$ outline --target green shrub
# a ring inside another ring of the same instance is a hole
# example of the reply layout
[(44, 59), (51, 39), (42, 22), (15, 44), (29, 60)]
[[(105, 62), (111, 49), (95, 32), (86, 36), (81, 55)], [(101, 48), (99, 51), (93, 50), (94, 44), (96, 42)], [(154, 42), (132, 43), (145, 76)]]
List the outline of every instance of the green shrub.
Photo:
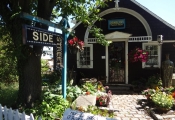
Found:
[(54, 120), (56, 118), (62, 118), (63, 114), (66, 109), (70, 107), (70, 105), (68, 101), (61, 96), (63, 95), (58, 95), (52, 94), (49, 92), (45, 92), (43, 96), (41, 104), (40, 102), (36, 103), (34, 107), (32, 109), (28, 109), (24, 111), (28, 114), (33, 113), (36, 118), (41, 117), (42, 117), (42, 120)]
[(6, 105), (8, 107), (12, 107), (15, 103), (17, 98), (18, 92), (18, 83), (16, 82), (17, 83), (9, 84), (8, 83), (8, 87), (5, 83), (0, 83), (0, 104), (4, 106)]
[(158, 74), (154, 75), (153, 75), (149, 77), (148, 76), (148, 80), (146, 84), (148, 87), (155, 89), (155, 87), (162, 87), (162, 83), (161, 76)]

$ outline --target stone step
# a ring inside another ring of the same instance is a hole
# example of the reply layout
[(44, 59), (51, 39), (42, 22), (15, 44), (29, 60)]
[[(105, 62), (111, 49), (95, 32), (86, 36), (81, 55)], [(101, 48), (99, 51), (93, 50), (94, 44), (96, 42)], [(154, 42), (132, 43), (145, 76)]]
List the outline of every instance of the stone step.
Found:
[(119, 95), (123, 95), (126, 94), (127, 95), (132, 94), (136, 94), (138, 93), (134, 93), (133, 89), (132, 88), (133, 86), (129, 84), (105, 84), (105, 86), (109, 86), (109, 90), (111, 90), (113, 94)]

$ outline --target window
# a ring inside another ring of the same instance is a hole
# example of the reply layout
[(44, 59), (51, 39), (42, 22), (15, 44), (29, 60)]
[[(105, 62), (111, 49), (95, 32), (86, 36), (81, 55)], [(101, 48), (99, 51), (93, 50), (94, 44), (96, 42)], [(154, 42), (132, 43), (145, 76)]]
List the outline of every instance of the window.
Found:
[(87, 44), (89, 45), (85, 45), (84, 50), (83, 52), (78, 52), (77, 55), (77, 68), (93, 68), (93, 45), (91, 44)]
[(147, 62), (143, 62), (142, 64), (142, 68), (155, 67), (161, 68), (160, 67), (161, 62), (160, 64), (161, 61), (160, 58), (161, 53), (159, 52), (161, 51), (160, 48), (161, 50), (159, 43), (158, 45), (157, 41), (154, 43), (143, 43), (143, 46), (142, 46), (144, 50), (148, 51), (149, 53), (148, 57), (148, 61)]

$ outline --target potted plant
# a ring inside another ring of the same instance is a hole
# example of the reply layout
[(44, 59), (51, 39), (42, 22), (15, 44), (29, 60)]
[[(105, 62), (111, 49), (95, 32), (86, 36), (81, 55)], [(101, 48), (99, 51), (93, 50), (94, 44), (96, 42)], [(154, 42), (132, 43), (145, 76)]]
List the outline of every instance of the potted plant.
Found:
[(109, 104), (109, 99), (110, 99), (108, 95), (107, 94), (105, 95), (101, 95), (96, 97), (96, 105), (99, 106), (107, 107)]
[(156, 109), (160, 112), (164, 113), (171, 109), (173, 107), (174, 101), (172, 95), (167, 94), (164, 92), (156, 92), (155, 94), (151, 95), (152, 100), (155, 105)]
[(73, 39), (68, 40), (68, 46), (71, 53), (74, 52), (72, 53), (77, 53), (78, 51), (82, 52), (84, 49), (84, 42), (80, 40), (75, 36), (74, 38), (73, 36)]

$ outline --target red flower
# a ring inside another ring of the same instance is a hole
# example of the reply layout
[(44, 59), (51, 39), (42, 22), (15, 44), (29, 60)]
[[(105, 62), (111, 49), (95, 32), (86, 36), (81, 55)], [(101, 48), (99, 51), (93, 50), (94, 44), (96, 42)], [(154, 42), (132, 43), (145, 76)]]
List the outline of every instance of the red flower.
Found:
[(70, 50), (73, 49), (77, 49), (81, 51), (84, 50), (84, 42), (80, 40), (76, 37), (73, 37), (73, 39), (68, 40), (68, 44), (70, 48)]
[(67, 42), (72, 46), (74, 43), (72, 39)]
[(174, 93), (173, 91), (172, 96), (175, 100), (175, 92)]
[(96, 100), (99, 100), (99, 97), (96, 97)]
[(99, 102), (100, 105), (103, 105), (103, 102)]
[(89, 95), (91, 93), (88, 91), (87, 90), (86, 95)]
[(78, 42), (78, 38), (76, 37), (74, 37), (73, 40), (75, 43)]

